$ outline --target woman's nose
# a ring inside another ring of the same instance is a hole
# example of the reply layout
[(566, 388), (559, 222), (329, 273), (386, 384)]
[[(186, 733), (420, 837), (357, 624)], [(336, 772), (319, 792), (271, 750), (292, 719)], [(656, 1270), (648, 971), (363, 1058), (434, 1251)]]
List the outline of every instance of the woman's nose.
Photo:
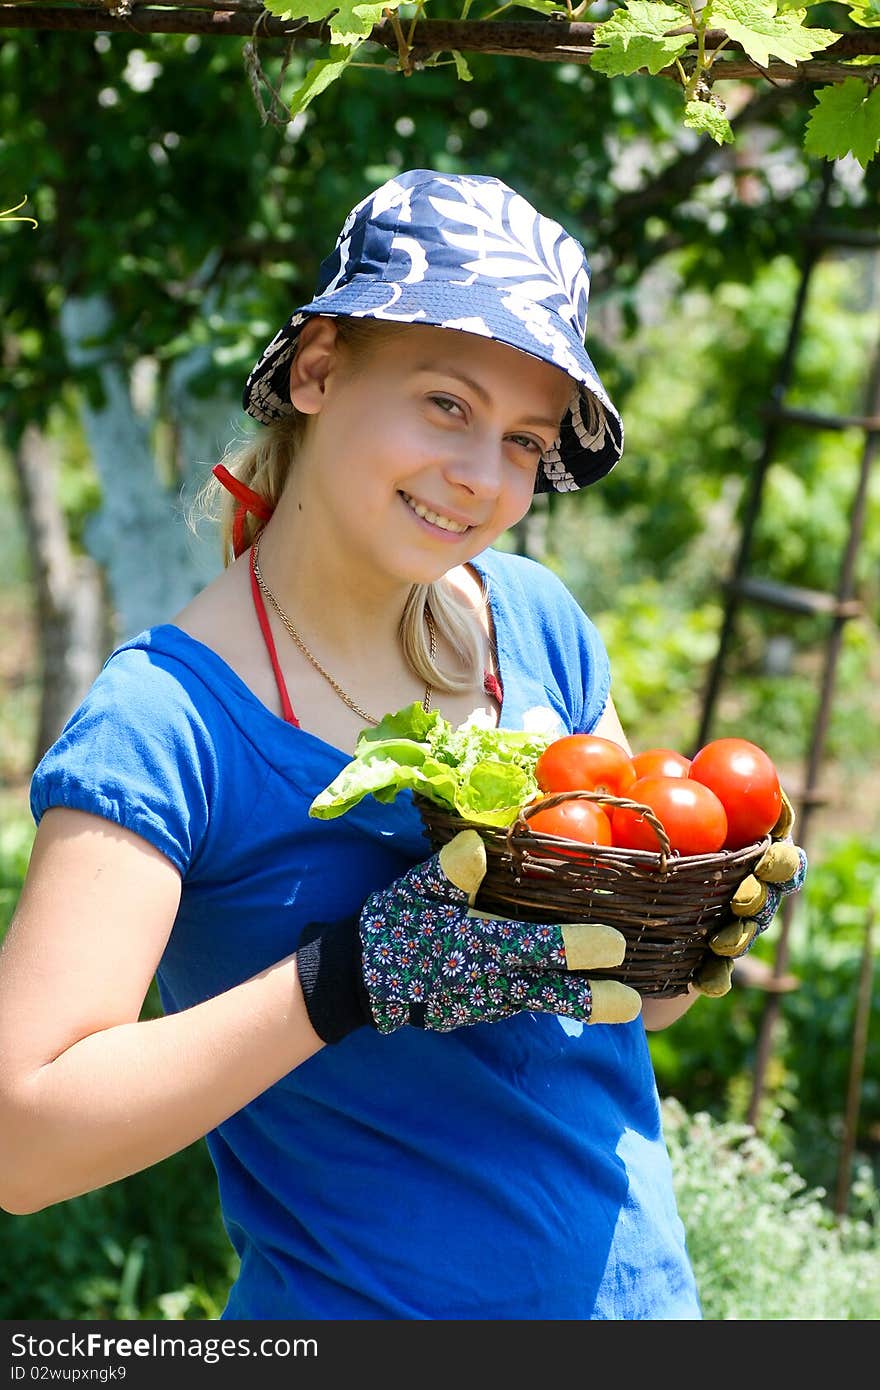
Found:
[(465, 489), (475, 496), (483, 498), (496, 498), (502, 488), (504, 459), (502, 445), (485, 438), (479, 440), (472, 438), (446, 460), (445, 471), (448, 482)]

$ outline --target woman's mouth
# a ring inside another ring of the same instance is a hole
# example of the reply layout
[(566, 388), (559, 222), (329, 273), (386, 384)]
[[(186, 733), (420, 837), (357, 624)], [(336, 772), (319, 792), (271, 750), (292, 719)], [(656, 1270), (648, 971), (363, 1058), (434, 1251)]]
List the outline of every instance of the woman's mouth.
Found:
[(400, 494), (407, 505), (416, 515), (433, 526), (456, 535), (461, 535), (470, 530), (471, 526), (444, 515), (417, 501), (407, 493), (401, 490)]

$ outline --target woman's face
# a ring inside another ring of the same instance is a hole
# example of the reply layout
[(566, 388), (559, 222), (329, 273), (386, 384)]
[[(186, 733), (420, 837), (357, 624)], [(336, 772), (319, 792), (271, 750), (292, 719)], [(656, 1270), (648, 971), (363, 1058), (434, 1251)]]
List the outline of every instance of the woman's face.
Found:
[(332, 320), (312, 320), (292, 370), (292, 400), (312, 418), (292, 476), (305, 543), (312, 539), (407, 584), (430, 582), (476, 555), (525, 514), (531, 504), (539, 459), (555, 440), (573, 387), (565, 372), (507, 346), (464, 332), (418, 325), (377, 333), (375, 343), (351, 349), (340, 341)]

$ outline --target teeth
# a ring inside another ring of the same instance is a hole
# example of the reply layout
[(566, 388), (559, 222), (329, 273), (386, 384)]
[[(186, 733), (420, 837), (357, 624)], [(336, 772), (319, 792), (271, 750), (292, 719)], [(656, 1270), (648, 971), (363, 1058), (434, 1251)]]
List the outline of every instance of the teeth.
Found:
[(415, 513), (432, 524), (442, 529), (456, 533), (463, 533), (470, 528), (466, 525), (461, 524), (439, 514), (417, 502), (406, 493), (401, 493), (406, 502)]

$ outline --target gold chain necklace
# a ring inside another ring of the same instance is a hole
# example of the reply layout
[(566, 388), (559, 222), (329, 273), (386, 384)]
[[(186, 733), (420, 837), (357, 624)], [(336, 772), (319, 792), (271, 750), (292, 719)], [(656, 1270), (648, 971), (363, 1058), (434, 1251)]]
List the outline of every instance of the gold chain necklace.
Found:
[[(316, 658), (307, 646), (262, 576), (259, 564), (259, 553), (260, 535), (253, 544), (252, 555), (252, 568), (260, 590), (273, 607), (286, 630), (306, 658), (327, 682), (342, 701), (364, 721), (375, 726), (381, 721), (367, 713), (352, 699)], [(430, 609), (426, 606), (425, 615), (430, 640), (430, 656), (433, 663), (436, 655), (436, 630)], [(433, 693), (431, 683), (427, 682), (422, 703), (424, 711), (429, 712)]]

